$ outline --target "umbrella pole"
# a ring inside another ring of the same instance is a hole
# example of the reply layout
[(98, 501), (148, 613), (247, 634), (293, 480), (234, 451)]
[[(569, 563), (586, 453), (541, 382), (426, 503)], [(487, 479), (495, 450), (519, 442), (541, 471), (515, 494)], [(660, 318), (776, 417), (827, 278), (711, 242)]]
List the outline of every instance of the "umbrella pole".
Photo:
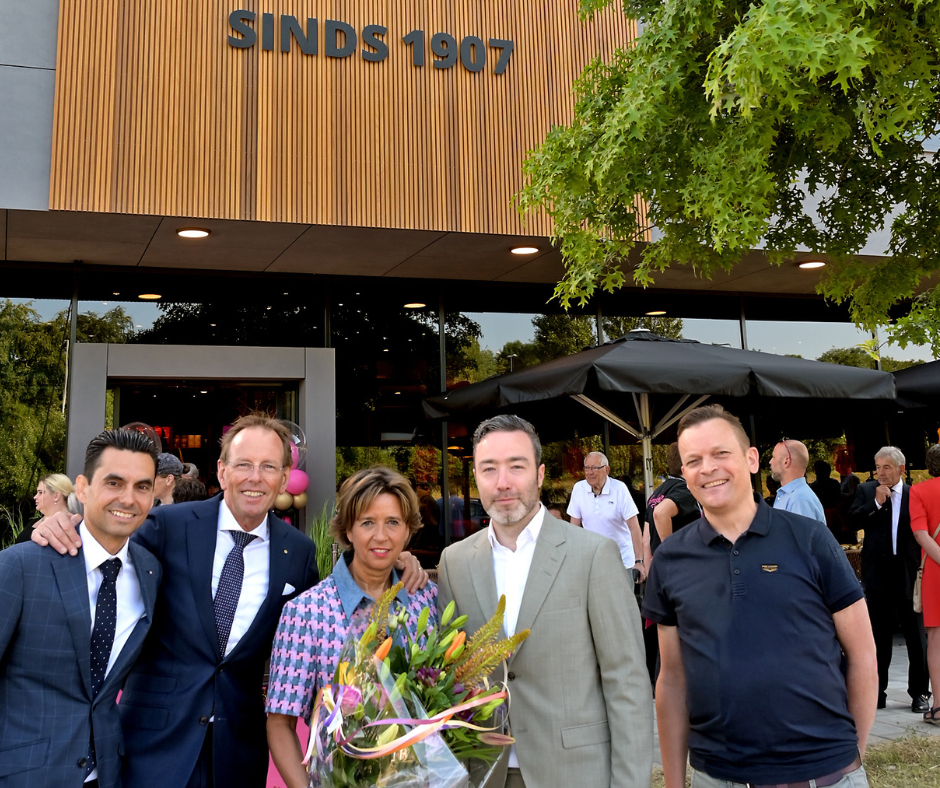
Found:
[(648, 394), (643, 393), (639, 395), (639, 405), (638, 412), (641, 430), (641, 439), (643, 455), (644, 487), (645, 498), (648, 502), (654, 488), (653, 478), (652, 438), (649, 399)]

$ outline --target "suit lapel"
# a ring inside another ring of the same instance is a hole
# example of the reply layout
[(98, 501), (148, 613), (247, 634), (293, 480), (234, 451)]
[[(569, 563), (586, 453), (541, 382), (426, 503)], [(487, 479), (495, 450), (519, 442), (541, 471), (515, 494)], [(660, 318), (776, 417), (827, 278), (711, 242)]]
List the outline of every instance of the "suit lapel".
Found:
[(493, 563), (492, 549), (486, 532), (482, 531), (470, 555), (470, 573), (484, 622), (488, 620), (494, 613), (498, 602)]
[[(564, 533), (558, 520), (546, 514), (536, 546), (529, 572), (517, 621), (516, 632), (532, 627), (562, 565), (566, 554)], [(524, 645), (524, 642), (513, 655), (510, 662), (514, 659)]]
[(55, 555), (52, 565), (63, 607), (77, 657), (78, 664), (85, 690), (90, 699), (91, 695), (90, 657), (91, 621), (85, 561), (82, 550), (76, 558)]
[(213, 498), (206, 502), (211, 506), (194, 508), (192, 512), (193, 520), (186, 524), (186, 531), (191, 584), (200, 620), (214, 652), (218, 654), (218, 640), (212, 595), (212, 574), (218, 531), (218, 498)]

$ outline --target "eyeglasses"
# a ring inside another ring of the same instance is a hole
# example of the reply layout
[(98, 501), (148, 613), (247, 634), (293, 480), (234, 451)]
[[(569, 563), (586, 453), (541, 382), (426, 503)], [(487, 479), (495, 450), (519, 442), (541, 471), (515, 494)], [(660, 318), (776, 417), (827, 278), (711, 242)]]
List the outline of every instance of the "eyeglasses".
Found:
[(782, 437), (780, 442), (784, 445), (788, 455), (788, 460), (792, 463), (792, 456), (789, 449), (787, 445), (787, 441), (790, 440), (788, 437)]
[(607, 466), (587, 466), (588, 465), (584, 466), (584, 471), (598, 471), (602, 469)]
[(277, 476), (283, 470), (283, 466), (277, 466), (271, 463), (264, 463), (256, 465), (248, 462), (226, 462), (226, 465), (234, 470), (237, 474), (246, 476), (251, 475), (256, 468), (257, 468), (263, 477), (270, 478)]

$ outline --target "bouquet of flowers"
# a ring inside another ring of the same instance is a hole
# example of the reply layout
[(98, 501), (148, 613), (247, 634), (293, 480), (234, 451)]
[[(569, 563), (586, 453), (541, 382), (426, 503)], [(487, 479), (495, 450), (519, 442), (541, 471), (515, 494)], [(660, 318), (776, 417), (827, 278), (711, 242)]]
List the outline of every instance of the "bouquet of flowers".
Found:
[(455, 618), (453, 601), (445, 609), (438, 627), (426, 607), (419, 615), (413, 640), (407, 627), (408, 611), (389, 615), (390, 605), (402, 586), (399, 582), (375, 602), (364, 634), (345, 643), (332, 684), (319, 691), (311, 723), (311, 734), (306, 759), (311, 785), (332, 788), (455, 788), (469, 785), (468, 763), (472, 758), (490, 766), (513, 739), (504, 733), (508, 709), (508, 690), (488, 684), (488, 676), (529, 635), (529, 629), (499, 641), (506, 599), (501, 598), (494, 616), (469, 639), (461, 628), (467, 616)]

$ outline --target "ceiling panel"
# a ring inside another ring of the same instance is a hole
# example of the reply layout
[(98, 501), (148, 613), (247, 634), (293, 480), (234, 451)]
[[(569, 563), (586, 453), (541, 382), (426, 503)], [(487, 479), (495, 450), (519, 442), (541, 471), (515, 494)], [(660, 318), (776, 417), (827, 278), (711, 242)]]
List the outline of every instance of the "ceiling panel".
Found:
[(373, 276), (387, 275), (403, 262), (440, 238), (444, 233), (436, 232), (373, 228), (352, 228), (333, 226), (314, 225), (307, 228), (298, 239), (277, 258), (267, 270), (273, 272)]
[[(181, 273), (228, 271), (241, 274), (354, 276), (399, 279), (451, 280), (552, 285), (565, 274), (560, 255), (545, 238), (352, 227), (55, 211), (41, 212), (0, 210), (0, 257), (10, 262), (64, 264), (79, 260), (87, 265), (138, 266), (150, 269), (176, 269)], [(762, 251), (752, 251), (730, 273), (718, 272), (710, 279), (699, 277), (691, 266), (678, 265), (654, 275), (653, 288), (664, 291), (813, 296), (824, 271), (801, 271), (795, 263), (809, 256), (806, 252), (780, 267), (769, 265)], [(207, 239), (180, 239), (175, 232), (185, 226), (201, 226), (212, 232)], [(512, 246), (534, 244), (542, 249), (534, 257), (520, 257), (510, 253)], [(637, 261), (643, 245), (639, 245), (630, 258)]]

